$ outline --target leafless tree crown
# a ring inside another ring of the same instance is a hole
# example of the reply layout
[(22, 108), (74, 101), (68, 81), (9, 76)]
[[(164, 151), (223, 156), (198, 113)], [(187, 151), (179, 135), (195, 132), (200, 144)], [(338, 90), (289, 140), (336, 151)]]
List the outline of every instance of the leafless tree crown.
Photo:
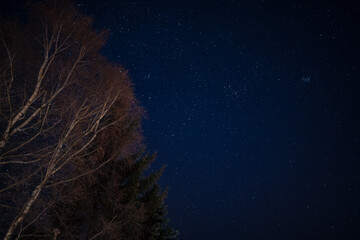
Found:
[[(58, 4), (31, 4), (32, 11), (29, 15), (29, 20), (25, 25), (19, 21), (1, 21), (0, 32), (0, 180), (0, 209), (11, 221), (0, 220), (0, 226), (5, 229), (4, 240), (23, 238), (33, 224), (41, 218), (54, 202), (48, 197), (58, 184), (68, 184), (82, 177), (87, 177), (100, 169), (110, 161), (129, 152), (142, 136), (136, 128), (129, 130), (139, 118), (141, 111), (136, 102), (131, 84), (125, 69), (111, 64), (98, 53), (104, 42), (105, 33), (98, 33), (91, 29), (91, 19), (78, 13), (71, 5)], [(97, 161), (102, 153), (102, 144), (105, 144), (110, 134), (117, 134), (117, 149), (103, 161)], [(59, 233), (56, 228), (50, 234), (55, 240)]]

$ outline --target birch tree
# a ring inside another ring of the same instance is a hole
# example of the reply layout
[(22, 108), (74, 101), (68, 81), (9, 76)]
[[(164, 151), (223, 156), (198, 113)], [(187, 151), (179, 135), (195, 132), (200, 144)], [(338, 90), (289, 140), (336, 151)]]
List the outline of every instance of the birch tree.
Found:
[[(53, 186), (70, 182), (81, 177), (90, 175), (108, 163), (92, 162), (92, 155), (97, 154), (100, 150), (94, 146), (95, 139), (106, 130), (115, 126), (125, 128), (139, 112), (126, 71), (122, 68), (109, 64), (98, 52), (104, 42), (104, 33), (97, 33), (91, 29), (91, 20), (75, 11), (71, 5), (58, 4), (40, 4), (32, 5), (33, 12), (29, 16), (29, 22), (25, 25), (15, 21), (2, 21), (0, 32), (0, 124), (0, 207), (9, 220), (0, 223), (4, 230), (4, 240), (19, 239), (24, 236), (33, 223), (39, 220), (53, 202), (51, 200), (41, 201), (41, 194), (48, 195)], [(73, 171), (76, 167), (84, 165), (86, 161), (87, 170)], [(117, 117), (107, 117), (116, 106)], [(125, 137), (123, 146), (129, 146), (134, 142), (135, 136), (127, 144)], [(119, 153), (106, 159), (110, 161), (117, 157)], [(54, 230), (53, 236), (55, 240), (58, 233)]]

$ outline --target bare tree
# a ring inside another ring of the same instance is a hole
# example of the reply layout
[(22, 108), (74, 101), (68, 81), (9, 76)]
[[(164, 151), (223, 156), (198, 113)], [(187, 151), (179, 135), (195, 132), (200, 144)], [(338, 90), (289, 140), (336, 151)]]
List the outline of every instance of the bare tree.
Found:
[[(16, 236), (18, 240), (22, 235), (52, 204), (51, 200), (41, 203), (41, 195), (53, 186), (70, 182), (99, 170), (103, 166), (118, 156), (119, 152), (107, 158), (105, 162), (92, 162), (92, 155), (99, 154), (100, 148), (94, 148), (94, 141), (100, 138), (104, 131), (114, 127), (125, 128), (134, 113), (138, 111), (129, 79), (125, 70), (119, 67), (109, 64), (98, 52), (104, 41), (104, 33), (98, 34), (92, 30), (90, 19), (79, 14), (70, 5), (39, 4), (31, 6), (34, 10), (27, 25), (11, 22), (2, 25), (0, 31), (0, 41), (1, 45), (0, 56), (1, 65), (0, 74), (0, 181), (0, 197), (3, 197), (0, 206), (8, 211), (12, 219), (8, 225), (4, 239), (8, 240)], [(116, 105), (116, 116), (108, 117)], [(86, 164), (87, 168), (80, 171), (72, 171)], [(58, 233), (55, 228), (53, 237), (55, 240)], [(135, 138), (127, 143), (122, 146), (131, 145)], [(31, 214), (32, 208), (37, 210)], [(25, 225), (24, 219), (28, 218)]]

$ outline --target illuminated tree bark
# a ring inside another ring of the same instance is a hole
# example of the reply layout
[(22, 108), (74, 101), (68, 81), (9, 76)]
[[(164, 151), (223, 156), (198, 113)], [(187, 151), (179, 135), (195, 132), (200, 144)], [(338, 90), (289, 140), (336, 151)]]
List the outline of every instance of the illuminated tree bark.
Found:
[[(15, 210), (13, 216), (4, 238), (6, 240), (12, 239), (16, 234), (18, 239), (28, 226), (23, 226), (24, 221), (44, 190), (57, 184), (66, 183), (95, 172), (108, 162), (86, 164), (93, 166), (75, 175), (71, 174), (72, 165), (80, 166), (86, 161), (91, 161), (91, 155), (97, 153), (97, 149), (90, 151), (97, 136), (106, 129), (115, 125), (123, 125), (137, 109), (130, 82), (124, 70), (108, 63), (98, 52), (103, 42), (103, 34), (97, 34), (91, 29), (90, 19), (79, 14), (69, 5), (59, 5), (39, 4), (33, 5), (34, 11), (27, 26), (3, 24), (0, 31), (2, 65), (0, 79), (0, 119), (1, 123), (0, 148), (0, 166), (2, 181), (0, 195), (11, 196), (13, 191), (18, 193), (20, 188), (24, 192), (23, 197), (14, 200), (15, 205), (6, 200), (1, 205)], [(110, 119), (106, 117), (114, 105), (121, 106), (117, 118)], [(19, 52), (25, 45), (32, 49), (28, 52)], [(35, 219), (26, 221), (32, 223)], [(114, 156), (107, 161), (113, 160)]]

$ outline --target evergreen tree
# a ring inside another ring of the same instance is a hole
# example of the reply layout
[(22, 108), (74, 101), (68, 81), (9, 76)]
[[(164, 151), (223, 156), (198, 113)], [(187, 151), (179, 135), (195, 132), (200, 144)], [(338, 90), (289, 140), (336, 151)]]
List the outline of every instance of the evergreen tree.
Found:
[[(137, 239), (156, 240), (175, 239), (178, 234), (175, 230), (168, 226), (168, 221), (164, 218), (166, 214), (164, 203), (167, 191), (161, 192), (159, 187), (157, 181), (161, 175), (163, 168), (144, 177), (144, 172), (155, 158), (155, 155), (143, 155), (139, 153), (130, 157), (133, 164), (126, 167), (119, 161), (112, 161), (97, 178), (93, 185), (78, 184), (83, 188), (81, 191), (72, 189), (67, 192), (71, 193), (76, 192), (81, 192), (83, 197), (74, 202), (72, 197), (70, 202), (63, 202), (59, 204), (53, 209), (52, 214), (53, 224), (52, 229), (58, 229), (60, 233), (58, 239)], [(78, 189), (78, 185), (70, 187)]]
[(148, 217), (146, 221), (146, 225), (148, 226), (150, 231), (145, 239), (152, 240), (158, 240), (177, 239), (179, 232), (168, 225), (168, 219), (165, 219), (165, 215), (167, 214), (166, 208), (164, 205), (164, 200), (168, 191), (161, 192), (159, 186), (156, 184), (154, 184), (150, 191), (145, 194), (142, 201), (145, 202), (148, 210)]

